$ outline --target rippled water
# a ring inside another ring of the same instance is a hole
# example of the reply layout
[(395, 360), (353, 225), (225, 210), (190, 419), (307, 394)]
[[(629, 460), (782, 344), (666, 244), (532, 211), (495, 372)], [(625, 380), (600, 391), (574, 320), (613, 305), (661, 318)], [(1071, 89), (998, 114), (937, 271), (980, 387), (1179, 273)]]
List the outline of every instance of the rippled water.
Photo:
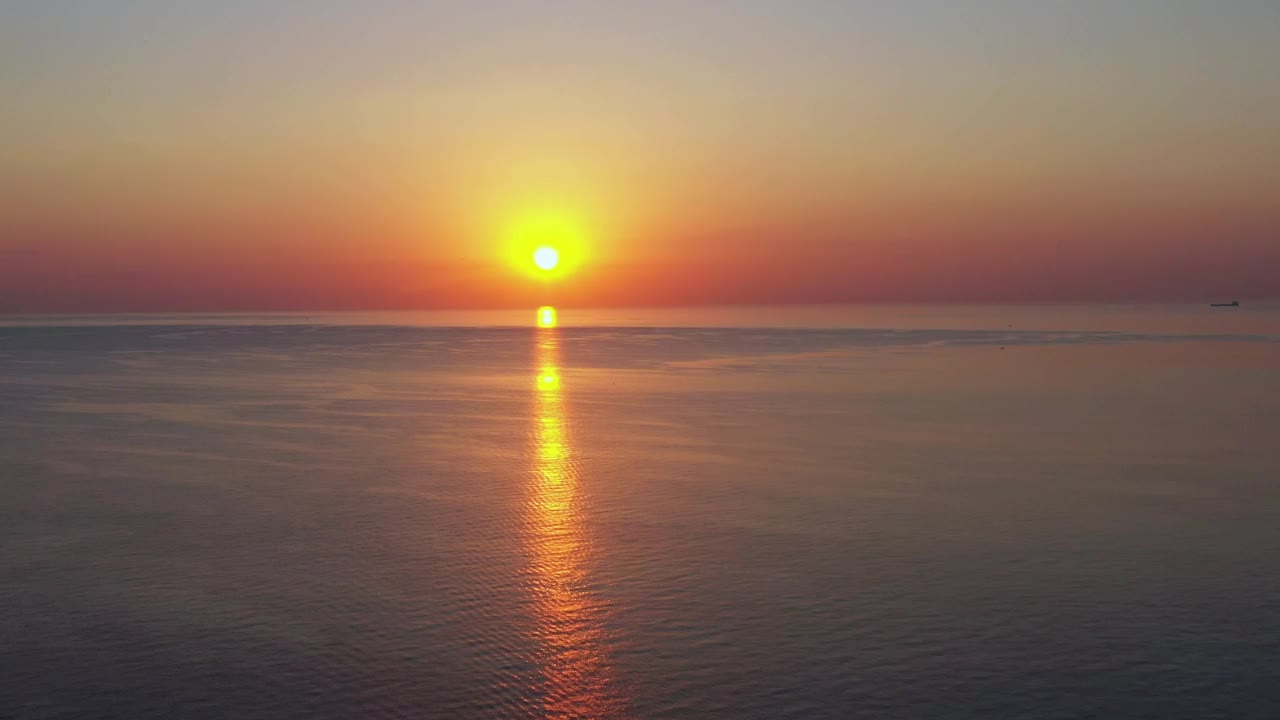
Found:
[(438, 327), (341, 318), (300, 325), (298, 317), (32, 322), (0, 331), (0, 717), (33, 718), (1086, 718), (1278, 718), (1280, 710), (1280, 347), (1272, 316), (1159, 315), (1134, 311), (1047, 313), (1024, 309), (906, 315), (866, 327), (638, 327), (643, 315), (610, 327)]

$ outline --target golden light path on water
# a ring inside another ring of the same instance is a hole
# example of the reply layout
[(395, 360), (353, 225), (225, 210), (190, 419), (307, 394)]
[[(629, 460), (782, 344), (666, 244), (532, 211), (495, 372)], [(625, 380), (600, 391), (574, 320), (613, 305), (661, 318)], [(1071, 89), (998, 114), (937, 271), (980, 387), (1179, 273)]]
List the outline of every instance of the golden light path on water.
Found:
[(536, 371), (533, 409), (531, 482), (526, 519), (526, 544), (531, 563), (530, 580), (539, 666), (544, 682), (542, 696), (547, 718), (620, 718), (623, 703), (612, 680), (612, 667), (605, 651), (604, 604), (588, 590), (591, 541), (586, 526), (580, 492), (578, 466), (570, 435), (570, 420), (561, 381), (558, 331), (553, 307), (539, 308), (535, 355)]

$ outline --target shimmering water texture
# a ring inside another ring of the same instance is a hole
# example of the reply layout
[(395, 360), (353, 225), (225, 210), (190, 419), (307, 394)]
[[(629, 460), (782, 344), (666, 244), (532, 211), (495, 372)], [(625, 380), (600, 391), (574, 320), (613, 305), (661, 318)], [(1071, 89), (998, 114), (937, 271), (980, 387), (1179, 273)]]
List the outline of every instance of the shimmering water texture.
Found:
[(696, 327), (685, 313), (627, 315), (650, 326), (584, 325), (585, 313), (524, 311), (524, 327), (425, 326), (394, 315), (300, 323), (299, 317), (121, 318), (96, 324), (28, 319), (0, 329), (0, 718), (727, 718), (1280, 718), (1280, 334), (1274, 313), (1223, 315), (1197, 310), (1086, 309), (991, 309), (867, 311), (885, 327), (816, 327), (814, 310), (754, 312), (776, 326)]
[(536, 394), (532, 433), (534, 438), (526, 533), (530, 563), (530, 587), (536, 624), (537, 660), (545, 682), (542, 694), (547, 718), (619, 718), (623, 704), (612, 680), (610, 662), (604, 641), (606, 606), (591, 586), (592, 539), (579, 495), (579, 473), (570, 435), (571, 420), (561, 385), (557, 331), (545, 308), (539, 311), (540, 329), (536, 337)]

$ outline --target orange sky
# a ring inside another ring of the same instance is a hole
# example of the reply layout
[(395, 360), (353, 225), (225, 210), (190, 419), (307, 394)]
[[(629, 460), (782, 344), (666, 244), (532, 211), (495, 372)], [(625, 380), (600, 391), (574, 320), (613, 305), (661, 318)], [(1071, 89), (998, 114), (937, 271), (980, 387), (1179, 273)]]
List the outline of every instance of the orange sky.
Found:
[[(306, 15), (288, 6), (231, 2), (217, 10), (179, 13), (150, 0), (110, 8), (19, 2), (5, 31), (0, 129), (0, 312), (522, 307), (550, 302), (587, 305), (774, 302), (1196, 299), (1280, 295), (1280, 111), (1273, 72), (1280, 64), (1280, 12), (1266, 3), (1100, 2), (1013, 4), (985, 0), (962, 12), (943, 2), (912, 2), (893, 9), (822, 3), (545, 3), (414, 3), (379, 0), (358, 8), (317, 3)], [(547, 215), (567, 218), (577, 236), (565, 258), (577, 267), (548, 284), (532, 276), (517, 229)]]

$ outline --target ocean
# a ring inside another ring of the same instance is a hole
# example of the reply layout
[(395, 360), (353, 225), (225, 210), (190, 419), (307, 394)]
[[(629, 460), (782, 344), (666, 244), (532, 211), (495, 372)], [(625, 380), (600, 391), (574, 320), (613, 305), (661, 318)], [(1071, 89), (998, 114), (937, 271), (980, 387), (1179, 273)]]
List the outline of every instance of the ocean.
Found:
[(583, 310), (486, 312), (0, 317), (0, 718), (670, 718), (751, 720), (845, 718), (1280, 718), (1280, 305), (1240, 306), (901, 306)]

